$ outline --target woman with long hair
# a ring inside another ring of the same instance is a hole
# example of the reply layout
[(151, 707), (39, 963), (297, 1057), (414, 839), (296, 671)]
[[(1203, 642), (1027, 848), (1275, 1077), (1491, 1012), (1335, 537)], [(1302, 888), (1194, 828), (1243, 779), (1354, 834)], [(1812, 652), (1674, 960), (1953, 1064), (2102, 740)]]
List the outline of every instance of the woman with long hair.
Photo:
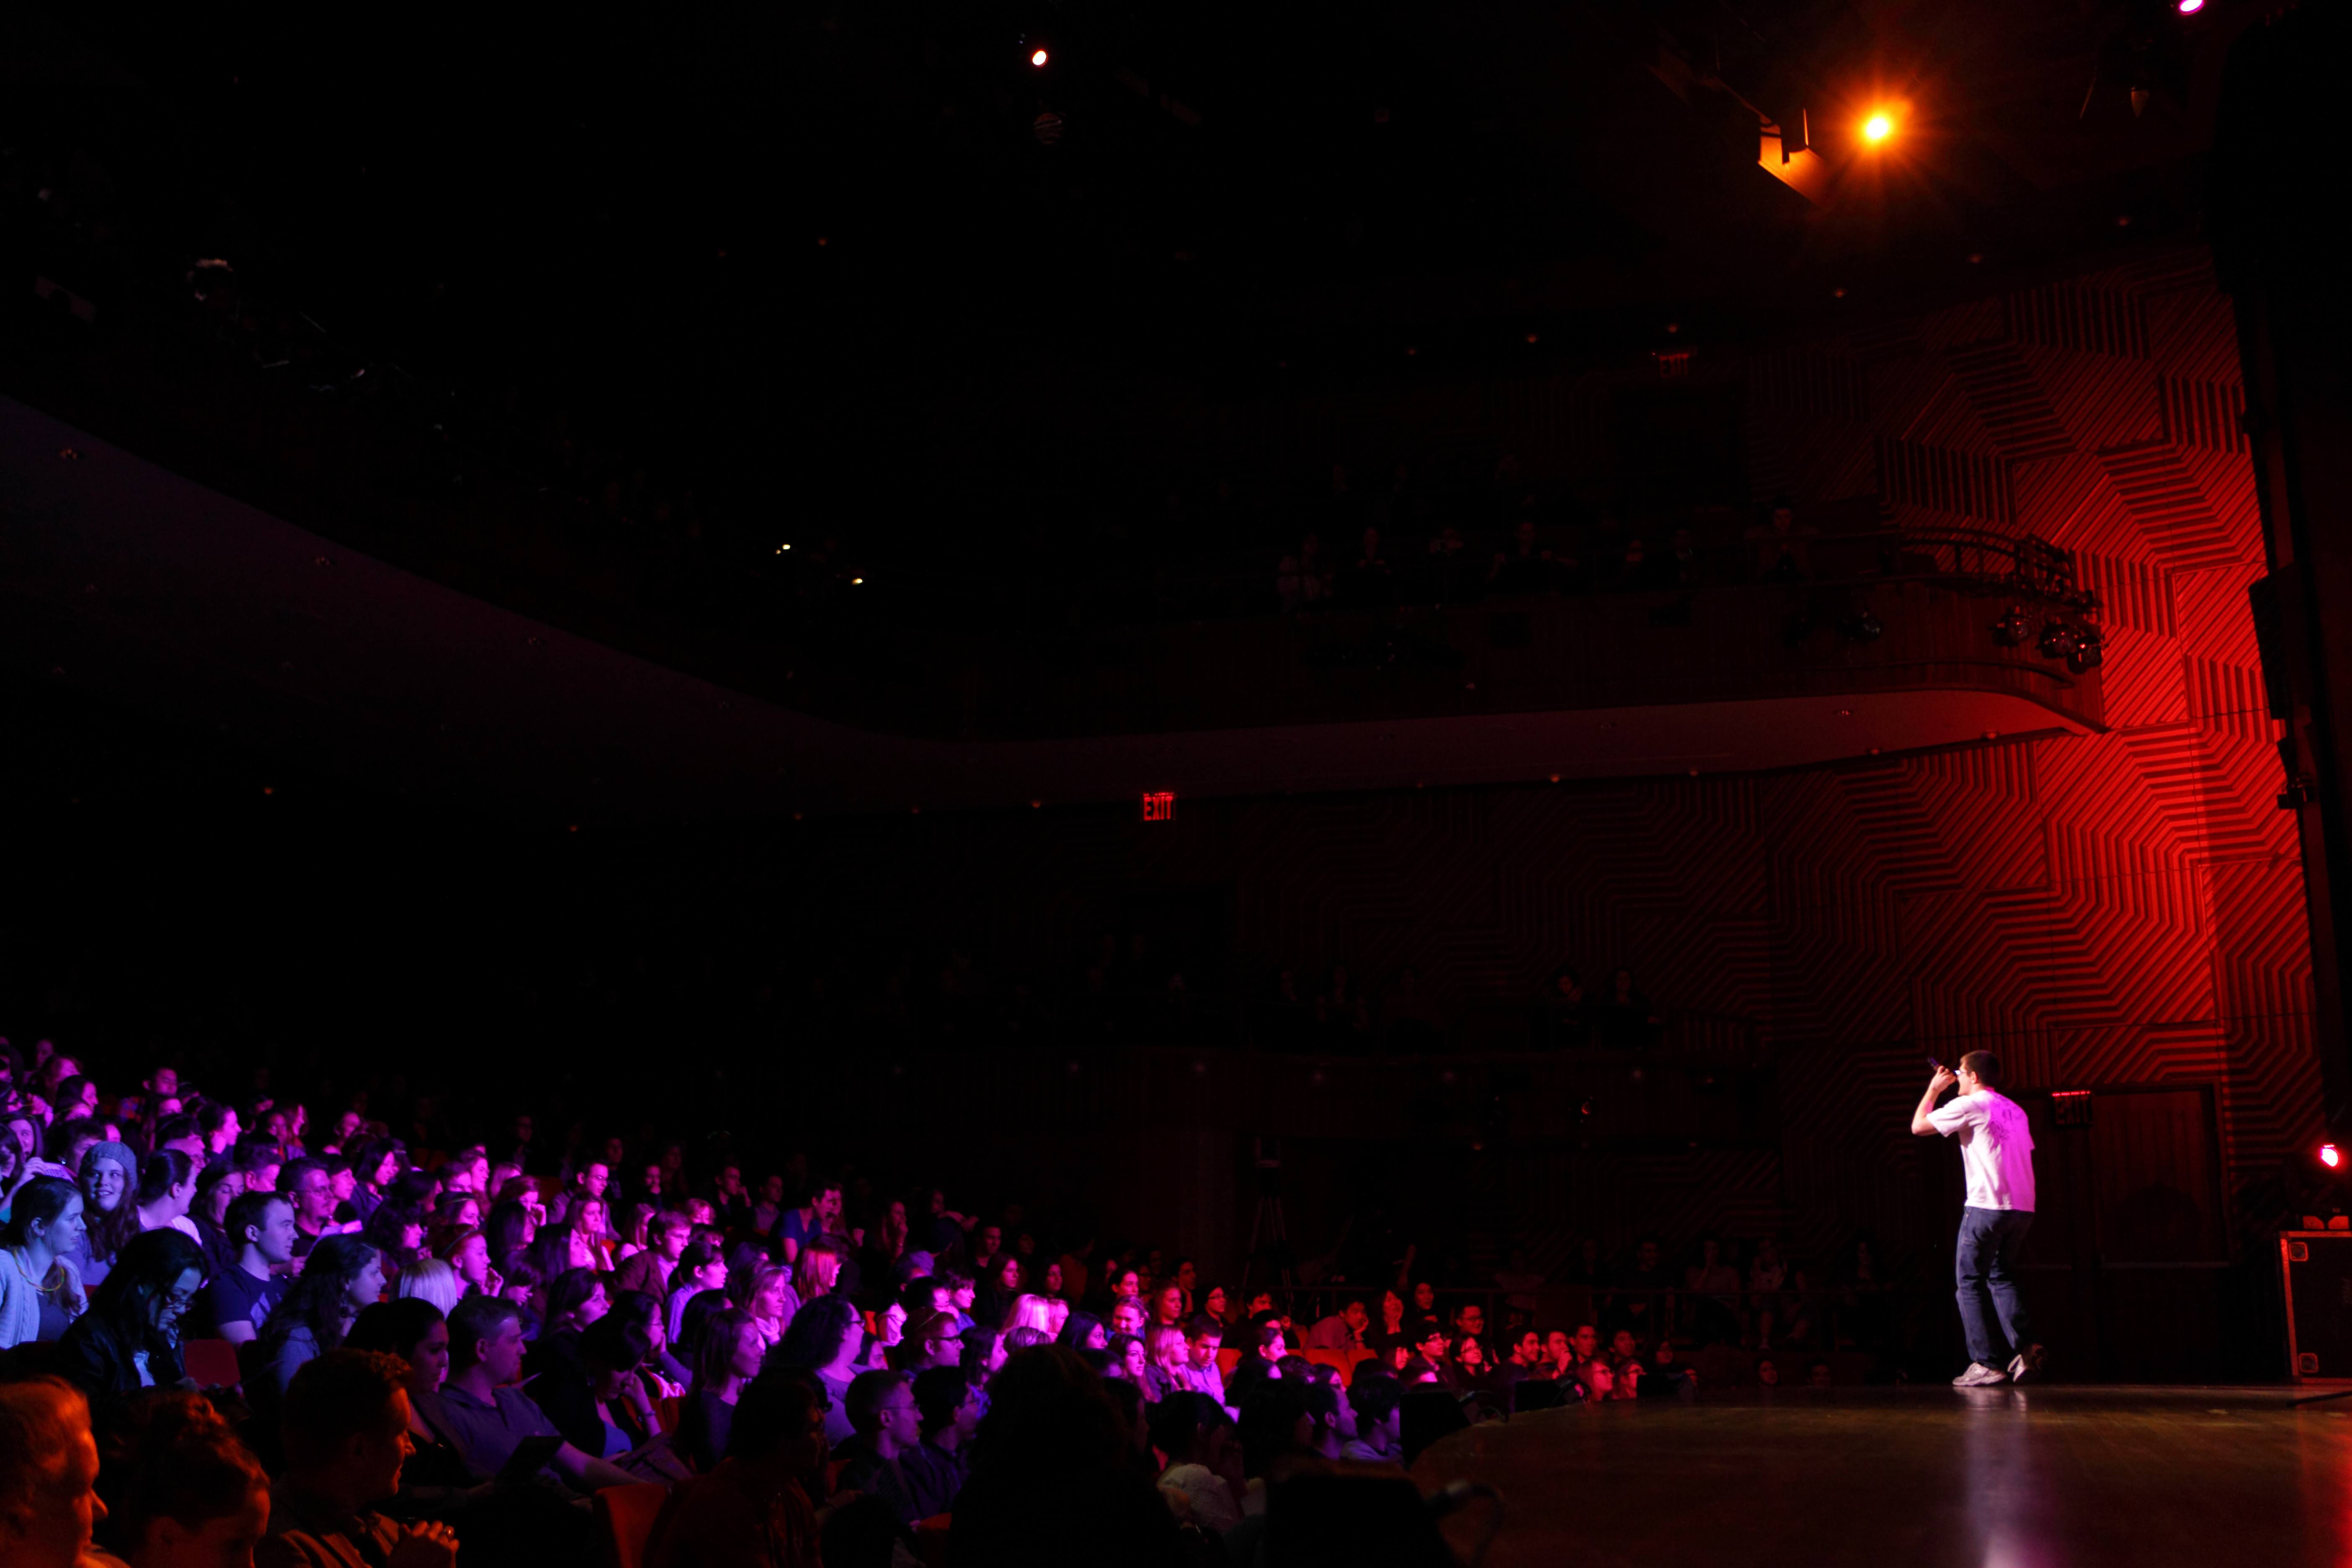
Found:
[(203, 1288), (205, 1261), (197, 1244), (175, 1229), (164, 1227), (142, 1233), (125, 1245), (105, 1283), (91, 1296), (89, 1310), (76, 1320), (60, 1341), (58, 1371), (89, 1395), (95, 1406), (119, 1413), (121, 1402), (143, 1387), (171, 1387), (184, 1384), (178, 1328), (182, 1318)]
[(1050, 1341), (1054, 1336), (1055, 1326), (1053, 1321), (1052, 1304), (1043, 1296), (1024, 1293), (1015, 1297), (1001, 1327), (1008, 1334), (1013, 1329), (1024, 1327), (1043, 1331)]
[(1108, 1332), (1100, 1318), (1089, 1311), (1078, 1310), (1070, 1313), (1056, 1336), (1056, 1342), (1080, 1352), (1106, 1350), (1108, 1342)]
[(730, 1272), (718, 1240), (706, 1238), (689, 1241), (672, 1270), (669, 1293), (665, 1310), (667, 1330), (671, 1342), (691, 1352), (691, 1343), (685, 1331), (684, 1320), (688, 1305), (697, 1293), (725, 1289)]
[(414, 1453), (402, 1468), (401, 1483), (404, 1500), (414, 1500), (411, 1490), (457, 1493), (473, 1486), (473, 1478), (455, 1443), (433, 1426), (425, 1414), (446, 1383), (449, 1363), (449, 1341), (445, 1314), (436, 1304), (421, 1297), (406, 1297), (369, 1306), (355, 1318), (344, 1342), (345, 1348), (383, 1352), (399, 1357), (409, 1367), (405, 1385), (410, 1396), (409, 1434)]
[(622, 1291), (611, 1297), (610, 1315), (617, 1316), (645, 1331), (649, 1350), (637, 1376), (647, 1385), (647, 1394), (656, 1399), (682, 1396), (692, 1377), (692, 1371), (673, 1352), (666, 1327), (666, 1313), (658, 1299), (643, 1291)]
[(813, 1241), (801, 1248), (793, 1268), (793, 1285), (796, 1304), (801, 1307), (833, 1291), (838, 1280), (842, 1260), (841, 1254), (831, 1247), (819, 1245)]
[(1146, 1363), (1140, 1384), (1147, 1401), (1157, 1405), (1171, 1393), (1187, 1389), (1189, 1374), (1189, 1346), (1181, 1328), (1154, 1322), (1147, 1329), (1145, 1337)]
[(16, 1194), (6, 1229), (0, 1233), (0, 1350), (30, 1342), (58, 1340), (88, 1304), (83, 1283), (70, 1256), (80, 1248), (84, 1232), (85, 1198), (74, 1184), (54, 1176), (37, 1176)]
[(304, 1260), (304, 1268), (283, 1301), (271, 1312), (255, 1343), (247, 1383), (250, 1390), (257, 1380), (272, 1398), (282, 1398), (287, 1384), (303, 1363), (341, 1345), (356, 1315), (381, 1298), (384, 1283), (380, 1255), (369, 1242), (344, 1233), (322, 1237)]
[(92, 1288), (102, 1281), (122, 1247), (140, 1229), (136, 1199), (141, 1163), (129, 1147), (120, 1142), (104, 1142), (92, 1145), (83, 1157), (79, 1173), (88, 1233), (74, 1258), (85, 1286)]
[(570, 1223), (551, 1223), (541, 1227), (527, 1255), (544, 1279), (551, 1279), (574, 1269), (584, 1268), (602, 1273), (602, 1257), (589, 1233)]
[(848, 1385), (859, 1370), (865, 1333), (856, 1310), (845, 1297), (824, 1296), (803, 1307), (773, 1352), (774, 1364), (813, 1372), (833, 1403), (826, 1419), (828, 1438), (837, 1432), (845, 1443), (853, 1433), (845, 1408)]
[(725, 1455), (735, 1408), (744, 1385), (758, 1375), (767, 1347), (757, 1324), (741, 1310), (732, 1309), (713, 1314), (703, 1325), (702, 1342), (695, 1359), (695, 1375), (681, 1411), (678, 1438), (680, 1449), (698, 1471), (709, 1472)]
[(399, 1139), (389, 1137), (374, 1138), (361, 1147), (352, 1161), (356, 1184), (352, 1201), (358, 1215), (364, 1222), (372, 1217), (376, 1207), (387, 1199), (392, 1186), (406, 1166), (406, 1149)]
[(364, 1240), (378, 1252), (386, 1279), (395, 1279), (428, 1256), (424, 1242), (429, 1224), (422, 1211), (410, 1205), (387, 1200), (378, 1205), (367, 1221), (362, 1235)]
[(517, 1199), (502, 1199), (492, 1206), (486, 1230), (491, 1266), (503, 1271), (515, 1257), (523, 1255), (535, 1238), (538, 1227), (528, 1208)]
[(1001, 1330), (1004, 1327), (1016, 1299), (1021, 1295), (1024, 1272), (1023, 1261), (1017, 1253), (1004, 1252), (991, 1261), (979, 1283), (971, 1313), (974, 1322)]
[(894, 1200), (887, 1205), (878, 1221), (866, 1232), (865, 1247), (858, 1257), (860, 1276), (867, 1283), (880, 1288), (895, 1281), (910, 1244), (910, 1227), (906, 1203)]
[(600, 1273), (611, 1273), (614, 1266), (614, 1241), (610, 1205), (606, 1199), (597, 1196), (583, 1196), (573, 1205), (568, 1226), (578, 1243), (590, 1254), (587, 1263), (572, 1265), (591, 1267)]
[(759, 1264), (748, 1274), (739, 1275), (730, 1270), (728, 1290), (738, 1305), (759, 1322), (771, 1345), (781, 1344), (788, 1335), (792, 1322), (795, 1321), (801, 1307), (790, 1286), (789, 1270), (777, 1265)]
[(179, 1150), (159, 1149), (149, 1154), (142, 1163), (136, 1196), (138, 1227), (143, 1231), (167, 1227), (181, 1231), (191, 1242), (202, 1243), (194, 1224), (186, 1217), (196, 1190), (195, 1167), (189, 1156)]

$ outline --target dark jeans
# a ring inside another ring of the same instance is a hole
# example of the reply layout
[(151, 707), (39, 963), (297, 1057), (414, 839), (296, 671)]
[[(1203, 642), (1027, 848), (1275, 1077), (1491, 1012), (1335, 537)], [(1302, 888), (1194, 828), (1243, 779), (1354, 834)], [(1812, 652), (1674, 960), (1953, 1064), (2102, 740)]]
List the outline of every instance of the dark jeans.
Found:
[(2013, 1271), (2014, 1261), (2034, 1218), (2031, 1211), (1997, 1210), (1969, 1206), (1964, 1208), (1956, 1251), (1957, 1297), (1968, 1348), (1973, 1363), (2004, 1369), (2012, 1356), (2034, 1342)]

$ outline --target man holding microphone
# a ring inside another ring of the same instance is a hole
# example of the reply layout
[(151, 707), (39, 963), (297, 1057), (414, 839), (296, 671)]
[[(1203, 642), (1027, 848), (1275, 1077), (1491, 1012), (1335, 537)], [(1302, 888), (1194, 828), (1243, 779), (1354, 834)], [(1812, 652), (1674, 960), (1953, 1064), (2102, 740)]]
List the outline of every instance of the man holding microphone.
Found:
[[(2032, 1142), (2025, 1110), (1996, 1090), (2000, 1067), (1994, 1054), (1978, 1049), (1962, 1056), (1957, 1073), (1939, 1062), (1911, 1121), (1915, 1135), (1958, 1136), (1966, 1176), (1966, 1196), (1956, 1251), (1957, 1299), (1972, 1364), (1953, 1384), (1960, 1388), (2027, 1381), (2040, 1373), (2044, 1347), (2034, 1342), (2014, 1276), (2015, 1260), (2032, 1222), (2035, 1202)], [(1947, 1106), (1937, 1107), (1940, 1095), (1957, 1083), (1959, 1092)]]

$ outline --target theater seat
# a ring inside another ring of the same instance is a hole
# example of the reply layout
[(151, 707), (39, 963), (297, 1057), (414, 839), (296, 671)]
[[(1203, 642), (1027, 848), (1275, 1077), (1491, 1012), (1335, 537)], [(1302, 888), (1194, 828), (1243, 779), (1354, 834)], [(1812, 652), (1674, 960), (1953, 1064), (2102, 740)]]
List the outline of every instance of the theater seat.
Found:
[(610, 1548), (614, 1568), (643, 1568), (646, 1550), (656, 1521), (669, 1494), (667, 1488), (650, 1482), (602, 1488), (593, 1494), (593, 1507), (600, 1531)]
[(187, 1340), (183, 1345), (184, 1368), (200, 1387), (226, 1387), (236, 1385), (241, 1377), (236, 1345), (222, 1339)]
[(1216, 1362), (1223, 1376), (1229, 1378), (1240, 1363), (1243, 1352), (1241, 1349), (1236, 1348), (1221, 1348), (1216, 1353)]
[(948, 1553), (951, 1515), (943, 1513), (919, 1521), (915, 1527), (917, 1552), (925, 1568), (946, 1568), (949, 1560)]
[(1339, 1373), (1343, 1387), (1352, 1379), (1354, 1362), (1348, 1352), (1337, 1350), (1318, 1348), (1307, 1348), (1300, 1352), (1310, 1363), (1331, 1367)]

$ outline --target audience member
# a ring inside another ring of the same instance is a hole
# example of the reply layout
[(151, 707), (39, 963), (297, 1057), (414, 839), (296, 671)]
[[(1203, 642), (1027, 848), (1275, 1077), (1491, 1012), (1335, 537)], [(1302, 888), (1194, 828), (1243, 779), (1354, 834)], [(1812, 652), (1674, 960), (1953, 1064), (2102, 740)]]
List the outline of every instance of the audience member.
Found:
[(14, 1568), (85, 1568), (94, 1523), (104, 1508), (93, 1488), (100, 1473), (100, 1456), (83, 1396), (59, 1379), (40, 1377), (0, 1386), (0, 1561)]
[(89, 1309), (74, 1321), (60, 1341), (59, 1370), (91, 1399), (101, 1430), (111, 1430), (125, 1400), (143, 1387), (177, 1387), (186, 1379), (180, 1358), (178, 1323), (203, 1289), (204, 1260), (198, 1246), (175, 1229), (161, 1228), (142, 1233), (127, 1244), (106, 1280), (90, 1298)]
[(280, 1437), (289, 1462), (269, 1492), (268, 1533), (253, 1557), (257, 1568), (348, 1568), (352, 1563), (382, 1564), (386, 1568), (455, 1568), (459, 1542), (445, 1523), (429, 1521), (404, 1526), (376, 1509), (395, 1497), (409, 1448), (409, 1412), (404, 1363), (387, 1354), (334, 1348), (302, 1364), (285, 1389)]
[(1341, 1458), (1354, 1462), (1402, 1466), (1403, 1459), (1400, 1412), (1403, 1390), (1395, 1379), (1360, 1370), (1348, 1389), (1347, 1397), (1355, 1416), (1356, 1436), (1342, 1445)]
[(283, 1270), (289, 1266), (299, 1235), (291, 1205), (277, 1193), (247, 1193), (234, 1199), (227, 1209), (225, 1229), (236, 1254), (230, 1267), (216, 1270), (206, 1289), (205, 1304), (213, 1336), (240, 1344), (255, 1341), (288, 1292)]
[(85, 1288), (95, 1289), (129, 1239), (140, 1231), (136, 1198), (139, 1165), (137, 1157), (124, 1142), (108, 1141), (93, 1143), (81, 1157), (77, 1168), (84, 1198), (84, 1217), (88, 1230), (82, 1245), (71, 1254)]
[(200, 1394), (158, 1391), (133, 1401), (123, 1430), (107, 1456), (99, 1488), (107, 1511), (97, 1538), (131, 1568), (211, 1568), (219, 1564), (247, 1564), (269, 1521), (269, 1481), (257, 1459), (238, 1441), (223, 1417)]
[(1113, 1561), (1127, 1568), (1176, 1568), (1190, 1557), (1180, 1525), (1147, 1475), (1133, 1464), (1135, 1437), (1097, 1377), (1074, 1352), (1061, 1346), (1039, 1346), (1011, 1356), (990, 1384), (990, 1408), (973, 1436), (969, 1476), (956, 1504), (954, 1537), (957, 1568), (1028, 1568), (1031, 1564)]
[(848, 1387), (860, 1370), (863, 1331), (855, 1308), (845, 1298), (825, 1296), (801, 1311), (771, 1354), (770, 1364), (812, 1372), (832, 1405), (826, 1418), (827, 1441), (845, 1445), (854, 1434), (847, 1408)]
[(351, 1324), (362, 1310), (381, 1299), (384, 1281), (376, 1248), (356, 1237), (334, 1234), (317, 1242), (307, 1258), (302, 1271), (262, 1328), (250, 1352), (239, 1357), (247, 1373), (247, 1387), (260, 1412), (280, 1398), (302, 1363), (341, 1345)]
[(89, 1305), (84, 1288), (71, 1255), (80, 1249), (85, 1233), (85, 1198), (73, 1183), (53, 1176), (37, 1176), (17, 1191), (12, 1201), (8, 1224), (0, 1237), (0, 1350), (37, 1341), (57, 1341)]
[(916, 1374), (911, 1386), (919, 1416), (920, 1442), (898, 1455), (916, 1520), (950, 1512), (969, 1472), (965, 1456), (985, 1407), (984, 1397), (960, 1366), (932, 1367)]
[(1154, 1405), (1150, 1423), (1151, 1443), (1167, 1459), (1157, 1484), (1185, 1498), (1187, 1519), (1220, 1536), (1240, 1524), (1241, 1499), (1246, 1490), (1233, 1421), (1222, 1405), (1202, 1394), (1179, 1390)]
[(655, 1524), (646, 1552), (646, 1568), (823, 1568), (816, 1503), (825, 1496), (824, 1475), (828, 1452), (818, 1394), (787, 1370), (766, 1371), (743, 1388), (736, 1405), (726, 1457), (715, 1468), (676, 1488)]
[[(562, 1436), (532, 1398), (518, 1386), (524, 1345), (519, 1308), (500, 1298), (469, 1297), (449, 1319), (450, 1373), (440, 1392), (425, 1402), (426, 1419), (435, 1428), (448, 1434), (478, 1481), (497, 1479), (523, 1441), (534, 1436)], [(565, 1482), (578, 1489), (631, 1483), (635, 1477), (566, 1441), (558, 1447), (548, 1467)]]
[(908, 1378), (898, 1372), (884, 1370), (861, 1373), (850, 1384), (845, 1404), (853, 1437), (835, 1452), (845, 1463), (837, 1482), (840, 1488), (883, 1499), (902, 1525), (910, 1526), (921, 1518), (900, 1461), (901, 1455), (921, 1445), (920, 1414)]

